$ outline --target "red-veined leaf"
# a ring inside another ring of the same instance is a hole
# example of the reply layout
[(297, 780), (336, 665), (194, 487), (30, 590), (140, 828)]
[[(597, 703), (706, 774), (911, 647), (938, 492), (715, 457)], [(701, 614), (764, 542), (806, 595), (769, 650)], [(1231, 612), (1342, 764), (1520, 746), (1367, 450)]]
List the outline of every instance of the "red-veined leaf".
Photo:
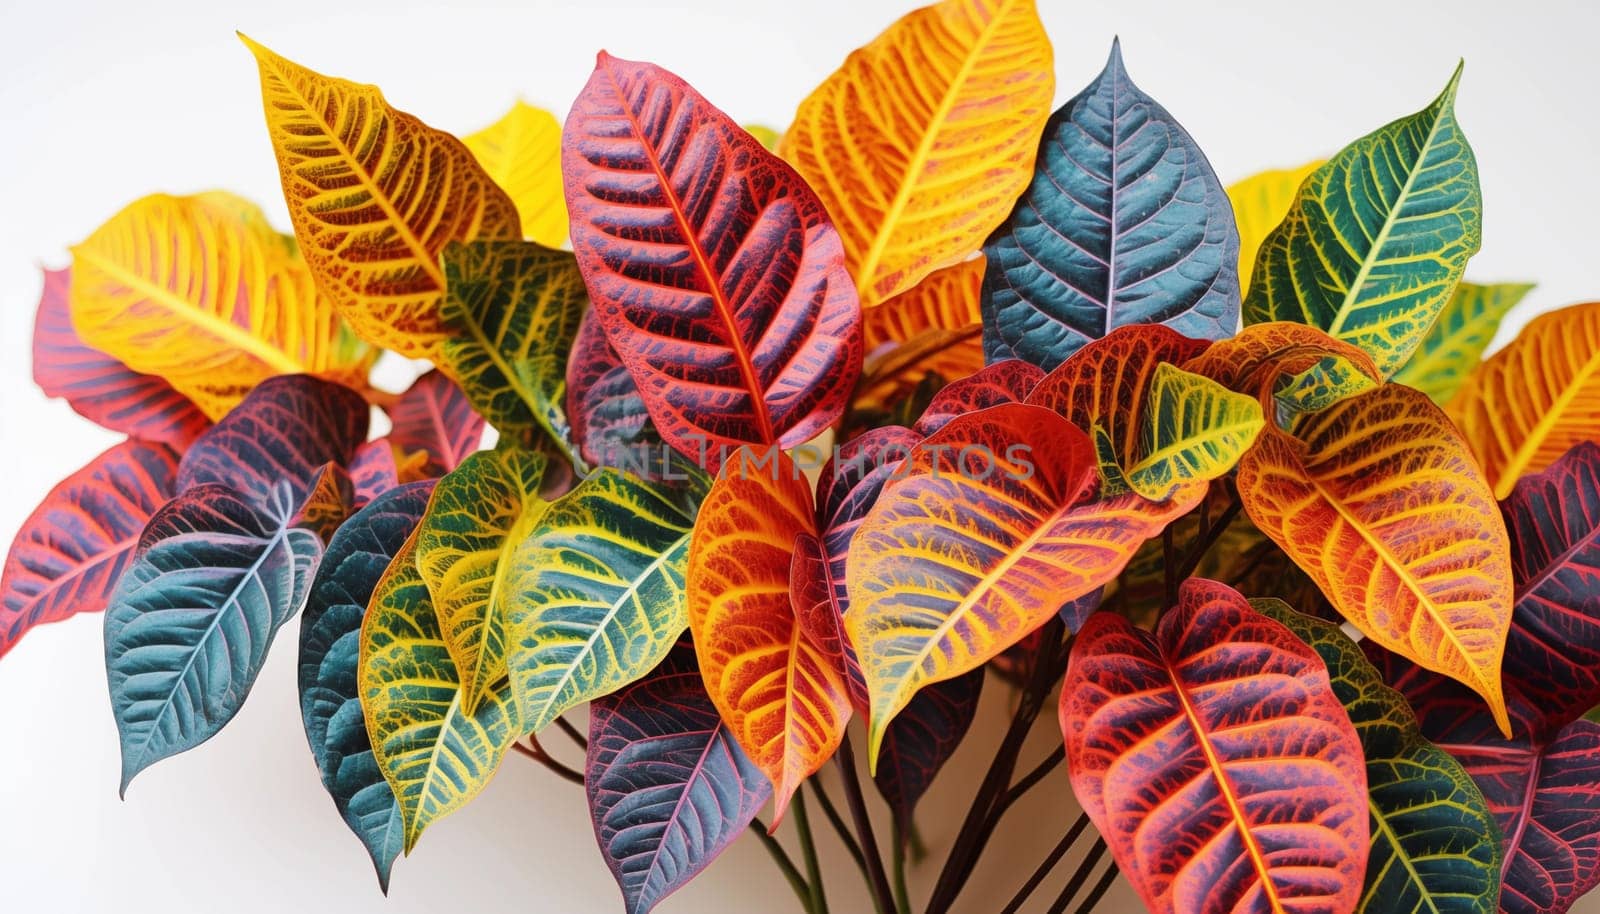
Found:
[(423, 451), (427, 456), (426, 472), (432, 476), (441, 476), (456, 468), (466, 456), (479, 449), (483, 435), (484, 421), (458, 386), (440, 371), (433, 370), (419, 377), (388, 411), (393, 424), (388, 438), (404, 452)]
[(255, 387), (243, 400), (189, 448), (180, 464), (177, 485), (180, 491), (209, 482), (227, 485), (264, 508), (279, 484), (286, 481), (297, 497), (304, 497), (324, 464), (348, 465), (367, 434), (370, 407), (350, 388), (303, 374), (271, 377)]
[(349, 473), (340, 465), (330, 462), (319, 469), (302, 502), (290, 520), (290, 525), (315, 532), (325, 545), (349, 516), (353, 509), (355, 498), (354, 485)]
[(777, 819), (800, 784), (830, 758), (842, 739), (851, 711), (846, 680), (832, 658), (811, 643), (793, 609), (789, 575), (796, 541), (802, 534), (817, 535), (809, 484), (787, 456), (772, 448), (760, 462), (751, 450), (736, 451), (702, 503), (690, 541), (687, 594), (691, 630), (706, 688), (740, 746), (773, 783)]
[(739, 747), (707, 694), (691, 648), (679, 647), (649, 676), (591, 704), (585, 784), (596, 834), (603, 854), (621, 889), (628, 914), (644, 914), (706, 867), (747, 827), (771, 793), (770, 783)]
[(911, 828), (915, 806), (963, 739), (976, 714), (985, 673), (981, 667), (956, 678), (934, 683), (920, 690), (890, 725), (884, 738), (874, 782), (903, 829)]
[(70, 269), (44, 270), (44, 283), (35, 321), (32, 352), (34, 380), (47, 396), (64, 398), (75, 411), (103, 427), (145, 440), (184, 447), (211, 424), (203, 412), (162, 378), (135, 372), (118, 360), (83, 343), (72, 324), (68, 297)]
[(966, 378), (955, 380), (939, 391), (925, 409), (912, 428), (918, 435), (929, 436), (957, 417), (996, 405), (1024, 402), (1044, 376), (1044, 371), (1029, 363), (1012, 359), (995, 363)]
[(1509, 729), (1499, 673), (1514, 600), (1509, 538), (1489, 487), (1458, 431), (1426, 395), (1401, 385), (1387, 384), (1301, 418), (1292, 435), (1269, 425), (1238, 465), (1238, 488), (1249, 518), (1313, 578), (1335, 607), (1369, 638), (1428, 667), (1463, 681), (1484, 697), (1507, 733)]
[(688, 462), (662, 440), (650, 417), (636, 383), (609, 342), (592, 310), (584, 315), (567, 367), (566, 411), (574, 441), (583, 459), (593, 466), (608, 466), (633, 472), (649, 482), (675, 478), (675, 465)]
[(387, 436), (362, 443), (357, 449), (348, 467), (354, 491), (353, 506), (359, 509), (369, 503), (380, 495), (400, 485), (399, 470), (394, 448)]
[(1366, 776), (1359, 738), (1332, 689), (1324, 661), (1285, 627), (1253, 610), (1239, 593), (1218, 583), (1193, 579), (1183, 584), (1178, 605), (1162, 618), (1153, 637), (1110, 612), (1092, 615), (1073, 643), (1061, 701), (1061, 721), (1074, 791), (1150, 911), (1160, 914), (1271, 912), (1275, 914), (1351, 914), (1359, 900), (1369, 848)]
[(62, 620), (76, 613), (103, 611), (148, 520), (175, 492), (178, 457), (169, 447), (130, 440), (108, 449), (54, 487), (22, 525), (10, 547), (0, 578), (0, 657), (10, 650), (27, 631), (39, 624)]
[(798, 174), (676, 76), (650, 64), (620, 60), (602, 52), (565, 125), (563, 162), (574, 247), (600, 323), (632, 375), (663, 438), (686, 453), (699, 451), (702, 443), (799, 445), (837, 420), (861, 367), (860, 311), (839, 238), (819, 200)]
[[(1331, 337), (1317, 327), (1289, 322), (1267, 322), (1246, 327), (1236, 335), (1216, 342), (1180, 366), (1185, 370), (1208, 377), (1233, 391), (1260, 396), (1276, 392), (1283, 379), (1296, 377), (1328, 364), (1349, 366), (1354, 374), (1371, 382), (1369, 386), (1352, 381), (1357, 387), (1374, 386), (1382, 380), (1370, 355), (1354, 345)], [(1330, 405), (1306, 400), (1305, 407)]]

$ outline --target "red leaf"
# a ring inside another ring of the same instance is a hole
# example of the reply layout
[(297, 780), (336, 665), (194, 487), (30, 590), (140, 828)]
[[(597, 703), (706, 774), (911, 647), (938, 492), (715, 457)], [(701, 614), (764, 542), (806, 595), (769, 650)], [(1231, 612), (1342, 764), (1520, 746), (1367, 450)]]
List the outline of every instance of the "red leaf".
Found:
[(430, 475), (441, 476), (457, 467), (465, 457), (479, 449), (483, 435), (484, 421), (458, 386), (436, 368), (419, 377), (388, 411), (393, 424), (389, 438), (405, 452), (422, 451), (429, 456), (427, 471)]
[(47, 396), (64, 398), (77, 413), (108, 429), (146, 440), (184, 447), (211, 424), (204, 414), (190, 401), (159, 377), (137, 373), (116, 359), (84, 344), (73, 327), (69, 307), (70, 270), (44, 270), (44, 283), (35, 323), (32, 352), (34, 380)]
[(1235, 590), (1214, 582), (1191, 579), (1152, 637), (1115, 614), (1097, 613), (1077, 633), (1061, 695), (1061, 720), (1074, 790), (1126, 875), (1154, 914), (1255, 914), (1350, 914), (1360, 898), (1368, 852), (1368, 802), (1363, 754), (1356, 732), (1331, 688), (1326, 667), (1318, 655), (1280, 624), (1255, 612)]
[(380, 495), (400, 485), (399, 474), (393, 446), (387, 437), (365, 442), (358, 447), (349, 465), (349, 473), (354, 491), (353, 506), (359, 509)]
[(594, 466), (608, 466), (633, 472), (651, 482), (681, 477), (681, 469), (673, 470), (676, 452), (663, 442), (650, 417), (637, 385), (606, 337), (592, 310), (583, 317), (567, 367), (566, 410), (573, 437), (584, 460)]
[(1024, 402), (1035, 387), (1044, 377), (1044, 372), (1036, 366), (1020, 360), (1012, 359), (995, 363), (968, 377), (948, 384), (935, 395), (913, 427), (922, 436), (932, 435), (950, 421), (962, 415), (995, 405)]
[(842, 244), (819, 199), (795, 172), (679, 78), (651, 64), (620, 60), (602, 52), (563, 129), (563, 166), (574, 248), (601, 326), (634, 379), (662, 437), (685, 453), (698, 453), (706, 442), (714, 446), (707, 469), (718, 469), (721, 445), (804, 443), (838, 419), (861, 368), (861, 318), (856, 292), (844, 265)]
[(129, 440), (110, 448), (57, 485), (23, 523), (11, 547), (0, 576), (0, 657), (32, 627), (66, 618), (78, 612), (102, 612), (151, 515), (173, 496), (178, 457), (169, 447)]

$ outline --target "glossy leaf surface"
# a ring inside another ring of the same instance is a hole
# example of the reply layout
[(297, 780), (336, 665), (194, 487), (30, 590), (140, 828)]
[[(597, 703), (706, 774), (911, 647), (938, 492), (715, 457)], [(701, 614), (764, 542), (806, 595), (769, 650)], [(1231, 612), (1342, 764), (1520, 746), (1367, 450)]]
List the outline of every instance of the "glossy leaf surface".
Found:
[(428, 460), (423, 470), (433, 476), (441, 476), (456, 468), (466, 457), (479, 449), (483, 437), (484, 417), (475, 411), (460, 387), (438, 370), (426, 372), (415, 381), (388, 411), (392, 424), (388, 439), (403, 453), (423, 452)]
[(1130, 81), (1116, 43), (1106, 67), (1097, 79), (1053, 114), (1046, 125), (1034, 177), (1006, 221), (984, 244), (988, 265), (983, 288), (984, 347), (990, 361), (1017, 357), (1051, 370), (1086, 343), (1126, 324), (1164, 324), (1187, 336), (1214, 339), (1229, 335), (1238, 323), (1237, 234), (1226, 194), (1200, 149), (1171, 115)]
[(386, 492), (349, 520), (330, 540), (312, 585), (300, 626), (298, 681), (301, 710), (306, 734), (322, 780), (342, 818), (367, 849), (386, 892), (391, 866), (403, 846), (403, 827), (398, 804), (373, 755), (361, 705), (358, 679), (360, 630), (374, 588), (422, 516), (434, 484), (427, 480)]
[(1499, 673), (1513, 602), (1509, 540), (1489, 487), (1456, 430), (1424, 394), (1393, 383), (1302, 418), (1293, 436), (1269, 427), (1238, 465), (1238, 489), (1251, 520), (1311, 575), (1341, 614), (1378, 643), (1470, 686), (1488, 701), (1504, 731), (1508, 726)]
[(498, 430), (511, 431), (541, 428), (558, 444), (571, 437), (565, 410), (566, 364), (588, 299), (573, 254), (522, 241), (485, 241), (446, 247), (442, 261), (449, 285), (441, 315), (456, 335), (441, 345), (442, 365), (457, 379), (473, 404)]
[(691, 649), (683, 647), (646, 678), (591, 703), (585, 786), (600, 848), (621, 889), (628, 914), (644, 914), (710, 864), (746, 828), (771, 794), (771, 784), (739, 747), (707, 694)]
[(539, 496), (547, 464), (542, 454), (507, 446), (470, 455), (457, 469), (439, 481), (416, 535), (415, 553), (421, 575), (430, 596), (431, 608), (461, 682), (463, 709), (471, 715), (506, 678), (511, 602), (519, 597), (513, 586), (513, 555), (539, 522), (549, 504)]
[(992, 406), (1024, 402), (1044, 376), (1042, 371), (1029, 363), (1014, 359), (995, 363), (968, 377), (950, 383), (936, 394), (912, 428), (915, 432), (924, 437), (934, 433), (954, 419)]
[(1482, 204), (1475, 158), (1455, 118), (1454, 107), (1460, 69), (1438, 98), (1422, 111), (1395, 121), (1345, 147), (1304, 182), (1286, 219), (1264, 242), (1244, 308), (1245, 322), (1295, 321), (1326, 330), (1333, 337), (1353, 343), (1370, 354), (1384, 378), (1393, 375), (1410, 358), (1449, 299), (1469, 259), (1481, 246)]
[[(636, 383), (662, 437), (686, 453), (697, 453), (704, 443), (799, 445), (836, 421), (860, 370), (860, 312), (839, 239), (821, 202), (794, 171), (676, 76), (650, 64), (625, 61), (602, 53), (565, 126), (563, 162), (575, 251), (601, 325)], [(715, 472), (719, 451), (705, 468)]]
[(869, 758), (875, 758), (890, 722), (924, 685), (961, 675), (996, 656), (1051, 618), (1062, 605), (1094, 590), (1113, 579), (1143, 540), (1193, 505), (1190, 497), (1162, 506), (1131, 495), (1104, 502), (1084, 501), (1095, 487), (1095, 462), (1089, 438), (1062, 418), (1039, 407), (1011, 403), (955, 419), (918, 446), (899, 476), (886, 485), (851, 542), (847, 584), (852, 605), (845, 619), (870, 692)]
[(408, 854), (428, 826), (464, 805), (485, 787), (520, 730), (507, 681), (491, 683), (474, 713), (465, 711), (463, 683), (452, 660), (419, 569), (414, 532), (396, 555), (375, 588), (362, 623), (357, 684), (373, 755), (401, 808), (403, 849)]
[(1239, 236), (1239, 289), (1248, 290), (1255, 262), (1263, 241), (1287, 216), (1301, 185), (1307, 177), (1324, 163), (1319, 159), (1294, 168), (1269, 170), (1251, 176), (1228, 186), (1226, 192), (1231, 203)]
[(523, 542), (513, 544), (507, 581), (508, 666), (524, 729), (537, 733), (571, 708), (639, 679), (659, 664), (689, 626), (684, 590), (692, 514), (670, 491), (613, 469), (601, 469), (550, 505)]
[(111, 700), (122, 747), (121, 792), (137, 774), (155, 762), (194, 747), (213, 736), (239, 711), (263, 664), (275, 633), (303, 605), (323, 546), (314, 533), (288, 526), (293, 507), (287, 485), (280, 487), (265, 509), (223, 485), (205, 484), (189, 488), (155, 514), (143, 531), (130, 565), (118, 583), (105, 616), (105, 653)]
[(212, 193), (183, 197), (155, 194), (133, 202), (73, 249), (73, 279), (70, 290), (72, 324), (83, 342), (139, 372), (161, 377), (213, 419), (221, 417), (257, 383), (269, 376), (307, 372), (354, 381), (363, 377), (369, 355), (346, 335), (332, 306), (317, 294), (310, 271), (253, 204), (227, 194)]
[(552, 113), (518, 100), (495, 124), (461, 138), (484, 171), (510, 198), (519, 213), (523, 236), (548, 247), (559, 247), (565, 243), (568, 233), (568, 219), (562, 186), (560, 160), (561, 126)]
[(1578, 442), (1600, 440), (1600, 303), (1588, 303), (1543, 314), (1528, 323), (1513, 342), (1480, 365), (1446, 409), (1469, 442), (1499, 497), (1504, 497), (1521, 476), (1543, 470)]
[(22, 524), (9, 549), (0, 576), (0, 657), (34, 626), (64, 619), (77, 613), (103, 611), (133, 554), (141, 533), (151, 516), (173, 496), (178, 456), (166, 446), (128, 441), (110, 448), (57, 484)]
[(297, 240), (321, 290), (362, 338), (410, 357), (431, 357), (449, 332), (438, 314), (445, 281), (438, 255), (450, 241), (520, 238), (518, 210), (459, 140), (389, 106), (377, 87), (325, 76), (291, 61), (242, 36), (259, 66), (266, 120)]
[(104, 427), (146, 441), (169, 444), (181, 449), (209, 426), (209, 419), (188, 399), (159, 377), (135, 372), (120, 361), (84, 343), (73, 326), (69, 304), (70, 270), (43, 270), (43, 287), (35, 318), (32, 351), (33, 378), (46, 396), (64, 398), (77, 413)]
[(1214, 582), (1190, 579), (1152, 636), (1110, 612), (1092, 615), (1073, 642), (1060, 706), (1073, 790), (1149, 910), (1160, 913), (1239, 912), (1347, 914), (1356, 910), (1368, 857), (1367, 784), (1360, 741), (1332, 688), (1323, 660), (1282, 625), (1253, 610), (1237, 592)]
[[(1236, 335), (1216, 342), (1181, 365), (1186, 370), (1211, 378), (1231, 390), (1258, 396), (1276, 394), (1280, 403), (1299, 407), (1302, 412), (1324, 408), (1342, 397), (1373, 388), (1382, 380), (1370, 356), (1352, 344), (1336, 340), (1317, 328), (1290, 322), (1272, 322), (1248, 326)], [(1350, 378), (1335, 397), (1320, 396), (1314, 381), (1327, 378), (1331, 367), (1347, 375), (1360, 375), (1364, 380)]]
[(1518, 283), (1483, 285), (1461, 282), (1412, 356), (1394, 376), (1394, 380), (1423, 391), (1441, 405), (1447, 404), (1477, 367), (1505, 315), (1534, 288), (1532, 284)]
[(1334, 693), (1347, 711), (1359, 737), (1366, 762), (1371, 841), (1359, 910), (1417, 914), (1495, 914), (1500, 893), (1501, 836), (1480, 790), (1458, 760), (1423, 737), (1415, 715), (1402, 694), (1387, 686), (1356, 644), (1334, 624), (1297, 613), (1280, 600), (1251, 600), (1252, 608), (1282, 624), (1318, 653), (1327, 666)]
[(760, 455), (743, 449), (729, 461), (701, 505), (690, 541), (686, 591), (690, 624), (705, 687), (738, 744), (774, 785), (775, 819), (781, 817), (795, 791), (831, 757), (843, 737), (851, 711), (846, 680), (827, 654), (808, 639), (792, 607), (789, 575), (797, 537), (816, 533), (810, 487), (787, 456), (773, 450)]
[(1041, 128), (1047, 118), (1054, 91), (1053, 51), (1032, 0), (943, 0), (902, 17), (868, 45), (857, 50), (801, 104), (779, 150), (815, 188), (836, 220), (865, 305), (872, 306), (913, 287), (930, 271), (974, 251), (1004, 217), (1032, 171)]
[(176, 482), (179, 490), (210, 483), (225, 484), (262, 507), (274, 498), (279, 486), (286, 483), (292, 496), (303, 499), (325, 464), (347, 465), (366, 436), (371, 409), (359, 395), (344, 386), (302, 375), (269, 378), (249, 393), (244, 400), (197, 440), (184, 455)]
[[(1137, 463), (1121, 468), (1130, 487), (1144, 497), (1157, 501), (1168, 499), (1180, 486), (1196, 481), (1208, 482), (1227, 473), (1255, 440), (1265, 423), (1260, 402), (1251, 396), (1231, 392), (1216, 382), (1165, 363), (1155, 366), (1140, 414), (1140, 446)], [(1117, 459), (1114, 450), (1101, 458)]]

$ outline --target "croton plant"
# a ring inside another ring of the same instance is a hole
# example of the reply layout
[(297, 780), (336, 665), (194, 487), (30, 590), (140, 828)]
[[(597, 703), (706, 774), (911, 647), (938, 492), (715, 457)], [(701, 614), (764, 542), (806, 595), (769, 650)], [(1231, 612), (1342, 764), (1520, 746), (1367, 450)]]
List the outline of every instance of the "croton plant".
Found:
[[(251, 41), (293, 235), (281, 234), (256, 205), (224, 192), (138, 199), (72, 248), (70, 267), (45, 272), (33, 347), (37, 384), (126, 439), (62, 481), (23, 525), (4, 565), (0, 653), (38, 624), (103, 610), (106, 675), (122, 752), (121, 781), (209, 739), (240, 710), (281, 628), (298, 618), (298, 683), (310, 761), (387, 888), (391, 865), (436, 822), (475, 797), (512, 752), (580, 786), (627, 912), (647, 912), (750, 830), (810, 914), (828, 910), (807, 800), (862, 870), (854, 894), (830, 879), (838, 911), (1017, 911), (1079, 840), (1094, 842), (1050, 911), (1091, 910), (1120, 872), (1153, 913), (1565, 912), (1600, 876), (1600, 651), (1600, 303), (1545, 313), (1484, 361), (1500, 320), (1530, 287), (1462, 281), (1482, 234), (1479, 174), (1454, 108), (1459, 70), (1433, 100), (1317, 162), (1223, 186), (1191, 135), (1132, 80), (1115, 43), (1101, 73), (1054, 111), (1056, 62), (1032, 0), (949, 0), (912, 12), (844, 61), (779, 132), (740, 125), (667, 69), (602, 53), (564, 122), (525, 103), (462, 141), (390, 106), (376, 88), (322, 75)], [(917, 802), (972, 723), (986, 679), (1014, 710), (965, 820), (920, 825), (954, 837), (925, 898), (907, 897), (907, 848), (918, 842)], [(1027, 791), (1070, 788), (1084, 812), (1010, 901), (960, 896), (997, 824)], [(372, 387), (368, 371), (385, 350), (435, 365), (400, 394)], [(1049, 701), (1058, 701), (1062, 743), (1043, 761), (1023, 760), (1024, 740)], [(847, 730), (863, 721), (862, 756), (887, 810), (875, 827)], [(797, 833), (800, 865), (773, 835), (781, 822)], [(833, 759), (841, 805), (816, 776)]]

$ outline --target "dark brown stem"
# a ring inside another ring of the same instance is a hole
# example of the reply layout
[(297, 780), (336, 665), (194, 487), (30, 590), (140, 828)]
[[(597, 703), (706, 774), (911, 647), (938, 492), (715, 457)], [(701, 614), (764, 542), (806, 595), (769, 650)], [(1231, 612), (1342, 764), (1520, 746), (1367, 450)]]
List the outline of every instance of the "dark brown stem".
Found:
[(1002, 799), (997, 807), (996, 816), (1005, 811), (1040, 781), (1064, 761), (1066, 752), (1064, 742), (1053, 750), (1051, 754), (1035, 768), (1013, 785)]
[(1083, 859), (1055, 902), (1049, 910), (1049, 914), (1063, 914), (1072, 899), (1087, 881), (1094, 868), (1107, 851), (1107, 846), (1102, 838), (1098, 837)]
[(563, 717), (556, 717), (555, 723), (575, 744), (586, 751), (588, 747), (588, 740), (577, 728)]
[(522, 754), (536, 761), (565, 780), (580, 785), (584, 784), (584, 775), (564, 765), (546, 753), (535, 737), (530, 735), (528, 746), (518, 742), (511, 743), (513, 748)]
[(849, 737), (845, 736), (841, 742), (835, 761), (840, 770), (848, 805), (867, 867), (875, 907), (882, 914), (894, 914), (895, 900), (874, 835), (872, 824), (857, 775), (854, 756)]
[(1066, 834), (1014, 896), (1009, 904), (1002, 910), (1000, 914), (1015, 914), (1076, 842), (1089, 825), (1088, 814), (1080, 813), (1079, 817), (1069, 829)]
[(1116, 864), (1112, 863), (1103, 873), (1077, 910), (1076, 914), (1091, 914), (1119, 875), (1119, 870)]
[(812, 777), (807, 783), (827, 819), (861, 872), (864, 880), (870, 881), (865, 860), (860, 846), (818, 778)]

